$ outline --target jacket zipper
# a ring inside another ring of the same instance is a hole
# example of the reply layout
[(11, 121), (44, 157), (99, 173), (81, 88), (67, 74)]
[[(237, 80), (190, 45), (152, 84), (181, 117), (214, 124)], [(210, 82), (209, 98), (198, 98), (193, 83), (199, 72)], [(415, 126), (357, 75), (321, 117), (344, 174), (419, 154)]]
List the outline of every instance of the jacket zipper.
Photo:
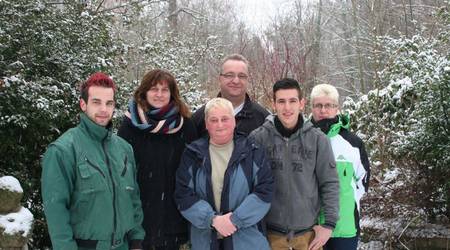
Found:
[(105, 137), (102, 142), (103, 150), (105, 156), (105, 160), (108, 168), (110, 178), (111, 178), (112, 187), (113, 197), (112, 206), (113, 204), (113, 230), (111, 240), (111, 246), (114, 246), (115, 244), (115, 233), (117, 228), (116, 207), (116, 200), (115, 183), (113, 178), (112, 171), (107, 153), (106, 152), (106, 146), (105, 141), (107, 137)]
[[(291, 159), (289, 152), (290, 152), (289, 145), (289, 138), (283, 138), (286, 142), (286, 149), (287, 159)], [(289, 223), (289, 219), (290, 218), (286, 217), (286, 220), (284, 225), (286, 225), (286, 230), (289, 234), (290, 229), (288, 225)], [(287, 206), (287, 213), (288, 215), (292, 215), (293, 214), (291, 210), (291, 206)], [(289, 183), (288, 186), (291, 187), (292, 185), (292, 178), (290, 178), (288, 179)], [(289, 173), (289, 171), (292, 171), (292, 166), (291, 164), (291, 169), (286, 169), (287, 171), (285, 172)], [(286, 196), (289, 197), (290, 197), (291, 194), (290, 193)], [(290, 192), (290, 188), (288, 188), (288, 192)]]
[(86, 157), (85, 158), (86, 162), (99, 172), (104, 178), (106, 178), (104, 174), (99, 167), (94, 164)]

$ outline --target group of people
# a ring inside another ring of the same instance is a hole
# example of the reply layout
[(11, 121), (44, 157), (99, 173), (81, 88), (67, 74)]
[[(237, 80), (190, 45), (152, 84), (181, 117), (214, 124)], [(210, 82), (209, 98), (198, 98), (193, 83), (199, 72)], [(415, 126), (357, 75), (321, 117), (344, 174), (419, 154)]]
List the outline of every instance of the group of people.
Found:
[(193, 250), (299, 249), (303, 250), (328, 249), (349, 250), (358, 248), (360, 199), (367, 190), (370, 171), (368, 158), (361, 139), (349, 131), (349, 117), (339, 113), (339, 95), (336, 88), (327, 84), (316, 85), (311, 94), (312, 116), (307, 120), (302, 114), (306, 101), (298, 82), (290, 78), (279, 79), (273, 86), (273, 115), (249, 97), (246, 90), (249, 83), (249, 62), (240, 54), (231, 54), (223, 60), (218, 78), (220, 93), (191, 115), (189, 108), (182, 99), (174, 76), (166, 70), (156, 69), (146, 73), (130, 101), (117, 134), (113, 134), (111, 121), (115, 107), (116, 84), (108, 75), (99, 72), (92, 75), (80, 86), (80, 123), (74, 128), (70, 129), (49, 145), (42, 161), (42, 193), (44, 208), (53, 249), (64, 250), (104, 250), (115, 249), (176, 250), (188, 242)]

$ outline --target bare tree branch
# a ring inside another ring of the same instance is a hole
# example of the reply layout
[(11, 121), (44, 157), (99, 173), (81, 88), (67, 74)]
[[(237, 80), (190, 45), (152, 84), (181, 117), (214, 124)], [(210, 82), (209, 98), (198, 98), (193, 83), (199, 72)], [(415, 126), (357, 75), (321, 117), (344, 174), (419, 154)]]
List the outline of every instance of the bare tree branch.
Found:
[(167, 0), (134, 0), (136, 1), (131, 1), (117, 5), (112, 7), (99, 10), (100, 6), (97, 7), (98, 12), (97, 10), (95, 13), (102, 13), (111, 11), (117, 9), (121, 8), (125, 8), (129, 6), (143, 2), (148, 2), (147, 5), (162, 2), (167, 2)]
[(195, 19), (203, 19), (206, 17), (199, 12), (195, 10), (185, 7), (180, 7), (175, 11), (169, 14), (168, 17), (176, 16), (180, 13), (183, 12), (191, 16)]

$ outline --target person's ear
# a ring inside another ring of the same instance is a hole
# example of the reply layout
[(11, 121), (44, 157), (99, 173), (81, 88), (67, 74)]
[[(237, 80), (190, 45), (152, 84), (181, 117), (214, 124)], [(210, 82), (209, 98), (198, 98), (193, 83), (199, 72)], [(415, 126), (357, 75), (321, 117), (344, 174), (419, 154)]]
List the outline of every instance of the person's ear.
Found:
[(300, 101), (300, 111), (303, 112), (305, 107), (306, 101), (307, 101), (306, 98), (302, 98)]
[(82, 97), (81, 99), (80, 97), (79, 105), (80, 103), (80, 107), (83, 112), (85, 112), (87, 108), (87, 104)]

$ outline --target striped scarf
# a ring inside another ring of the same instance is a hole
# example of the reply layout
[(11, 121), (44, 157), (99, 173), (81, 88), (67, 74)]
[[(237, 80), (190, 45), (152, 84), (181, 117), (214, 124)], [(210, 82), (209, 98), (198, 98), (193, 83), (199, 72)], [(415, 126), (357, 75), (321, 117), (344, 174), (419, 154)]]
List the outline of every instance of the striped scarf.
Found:
[(175, 105), (173, 101), (169, 102), (166, 106), (159, 108), (155, 108), (151, 107), (146, 113), (132, 98), (128, 105), (128, 110), (125, 114), (131, 121), (134, 126), (142, 130), (147, 130), (151, 133), (170, 134), (175, 133), (180, 130), (183, 124), (183, 117), (179, 114), (178, 109)]

